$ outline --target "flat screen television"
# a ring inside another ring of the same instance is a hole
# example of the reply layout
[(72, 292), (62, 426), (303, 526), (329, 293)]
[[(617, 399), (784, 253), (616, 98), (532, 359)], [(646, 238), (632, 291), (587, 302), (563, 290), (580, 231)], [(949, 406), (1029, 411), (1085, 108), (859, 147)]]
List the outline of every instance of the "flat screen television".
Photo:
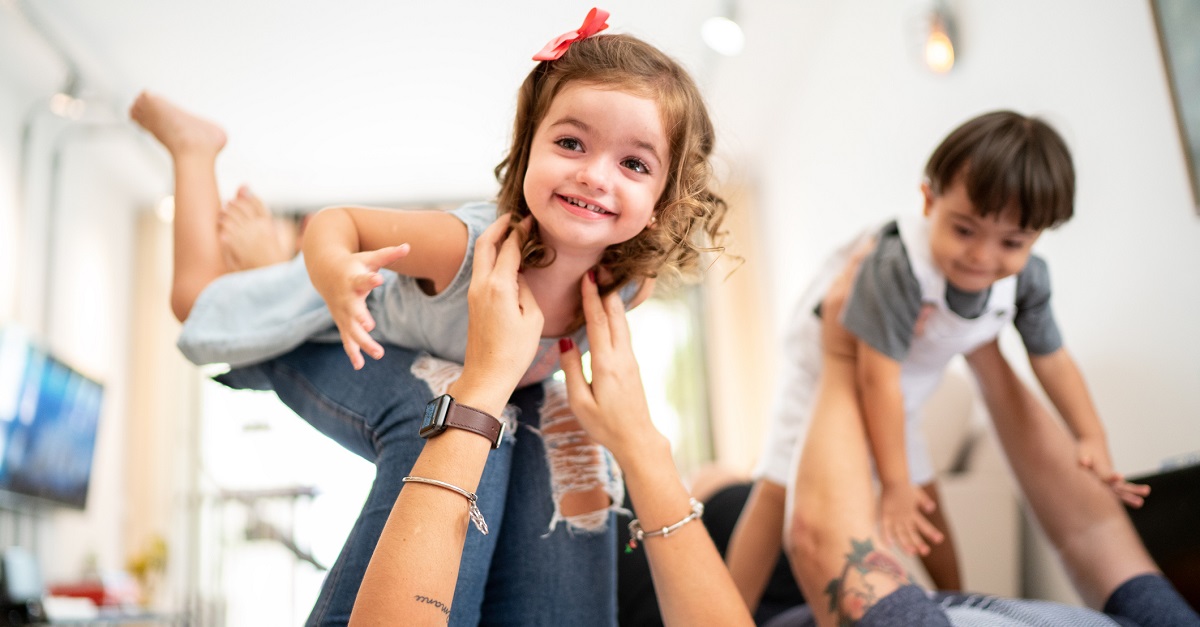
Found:
[(103, 396), (103, 385), (83, 375), (31, 341), (27, 333), (15, 327), (0, 328), (0, 490), (44, 500), (78, 509), (85, 508)]

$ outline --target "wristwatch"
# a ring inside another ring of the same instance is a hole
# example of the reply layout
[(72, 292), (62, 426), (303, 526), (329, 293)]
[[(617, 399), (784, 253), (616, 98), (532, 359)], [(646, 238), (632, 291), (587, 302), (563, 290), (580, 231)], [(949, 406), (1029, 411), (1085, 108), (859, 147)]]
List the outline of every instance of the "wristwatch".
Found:
[(481, 435), (490, 441), (492, 450), (498, 448), (505, 429), (504, 423), (489, 414), (465, 405), (458, 404), (448, 393), (434, 399), (428, 403), (419, 433), (422, 438), (430, 438), (441, 434), (449, 427), (461, 429)]

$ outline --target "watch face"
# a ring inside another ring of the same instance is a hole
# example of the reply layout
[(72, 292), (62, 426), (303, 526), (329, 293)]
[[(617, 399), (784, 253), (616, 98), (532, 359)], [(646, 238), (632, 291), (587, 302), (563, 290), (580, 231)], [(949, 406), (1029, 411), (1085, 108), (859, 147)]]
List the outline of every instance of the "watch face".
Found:
[(442, 395), (427, 404), (422, 424), (419, 431), (419, 436), (427, 438), (438, 434), (445, 430), (445, 419), (453, 398), (448, 395)]

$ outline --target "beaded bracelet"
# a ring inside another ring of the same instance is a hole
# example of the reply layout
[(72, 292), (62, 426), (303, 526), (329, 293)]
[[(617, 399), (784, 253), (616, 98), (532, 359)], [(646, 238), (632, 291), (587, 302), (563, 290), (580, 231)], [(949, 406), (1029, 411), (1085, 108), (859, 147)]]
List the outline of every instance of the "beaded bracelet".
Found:
[(470, 519), (477, 529), (484, 535), (488, 535), (488, 527), (477, 505), (477, 495), (451, 484), (433, 479), (415, 476), (407, 476), (402, 479), (403, 484), (411, 482), (428, 484), (455, 492), (466, 498), (469, 504), (469, 513)]
[(637, 543), (651, 537), (659, 536), (668, 537), (688, 523), (701, 518), (704, 511), (704, 504), (690, 497), (691, 512), (679, 521), (671, 525), (663, 527), (659, 530), (648, 532), (644, 531), (638, 519), (632, 519), (628, 525), (630, 538), (624, 553), (630, 553), (637, 548)]

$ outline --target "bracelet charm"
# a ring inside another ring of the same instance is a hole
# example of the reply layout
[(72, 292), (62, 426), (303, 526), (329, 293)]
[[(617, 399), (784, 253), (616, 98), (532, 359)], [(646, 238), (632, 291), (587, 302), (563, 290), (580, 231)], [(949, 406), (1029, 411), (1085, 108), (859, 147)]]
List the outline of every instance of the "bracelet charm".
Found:
[(436, 486), (459, 494), (468, 500), (469, 508), (469, 516), (471, 521), (478, 530), (484, 535), (488, 535), (488, 527), (481, 512), (478, 507), (477, 502), (477, 495), (451, 484), (437, 480), (422, 477), (412, 476), (407, 476), (402, 479), (403, 483), (413, 482)]

